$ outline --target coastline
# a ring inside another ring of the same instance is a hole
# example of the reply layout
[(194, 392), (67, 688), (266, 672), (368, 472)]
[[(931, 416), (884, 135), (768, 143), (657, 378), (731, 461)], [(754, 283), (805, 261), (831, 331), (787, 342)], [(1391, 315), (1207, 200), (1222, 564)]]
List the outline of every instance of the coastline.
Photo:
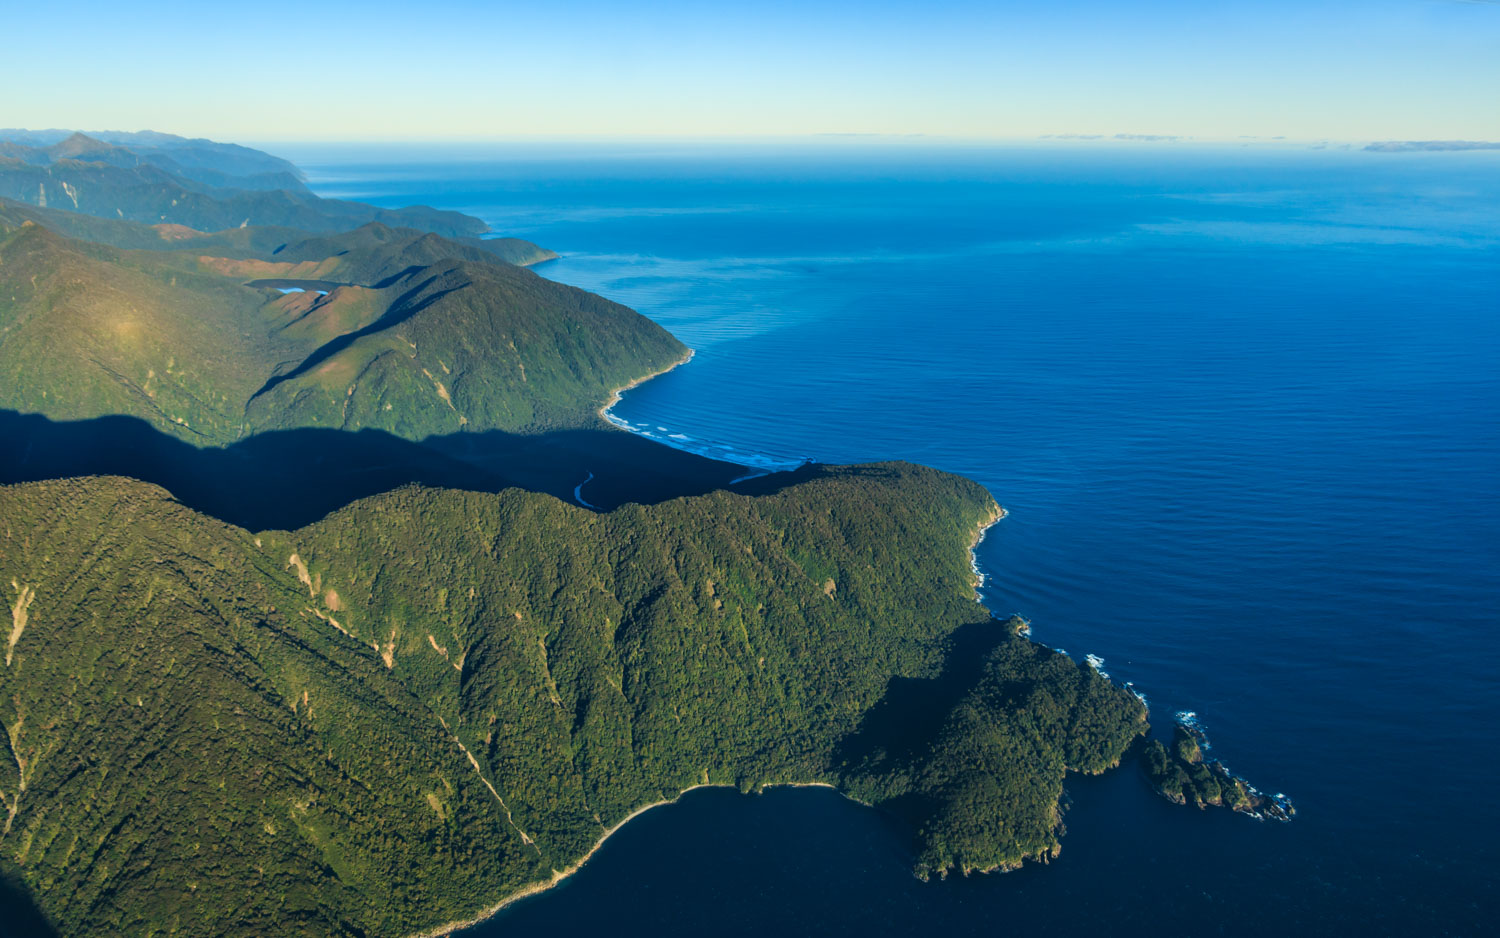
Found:
[[(555, 870), (549, 879), (529, 884), (468, 919), (444, 924), (406, 936), (406, 938), (440, 938), (483, 923), (515, 902), (546, 891), (579, 871), (607, 840), (633, 819), (655, 808), (676, 803), (688, 792), (706, 788), (737, 788), (736, 785), (725, 783), (699, 783), (681, 789), (676, 796), (647, 804), (636, 809), (607, 829), (585, 854), (562, 871)], [(796, 782), (770, 782), (759, 785), (751, 791), (757, 794), (772, 787), (807, 788), (826, 788), (855, 803), (869, 807), (871, 806), (841, 791), (832, 783), (820, 781), (800, 781)]]
[(982, 597), (980, 592), (984, 584), (986, 577), (980, 568), (977, 553), (978, 545), (982, 543), (990, 529), (1005, 519), (1009, 514), (1008, 510), (996, 502), (994, 510), (990, 518), (982, 523), (975, 533), (969, 545), (969, 551), (973, 576), (972, 581), (975, 593), (975, 599), (982, 604)]
[(678, 360), (663, 368), (649, 374), (636, 378), (625, 384), (613, 389), (608, 400), (597, 409), (596, 413), (609, 424), (630, 432), (628, 425), (610, 415), (609, 411), (621, 401), (624, 393), (652, 379), (667, 373), (688, 362), (695, 356), (696, 350), (688, 348), (685, 355)]
[[(747, 471), (730, 480), (729, 485), (768, 475), (801, 468), (807, 461), (758, 452), (746, 453), (737, 452), (731, 445), (701, 439), (694, 440), (699, 445), (688, 445), (691, 438), (679, 434), (659, 436), (647, 430), (639, 429), (628, 421), (614, 415), (611, 410), (621, 402), (626, 392), (652, 379), (667, 373), (692, 360), (697, 352), (693, 349), (689, 349), (681, 359), (662, 369), (634, 380), (613, 390), (608, 400), (597, 409), (598, 416), (613, 427), (654, 443), (693, 456), (739, 467)], [(656, 427), (665, 435), (665, 429)]]
[[(679, 790), (675, 796), (639, 806), (606, 830), (588, 851), (562, 871), (553, 870), (549, 879), (529, 884), (467, 919), (444, 924), (406, 936), (406, 938), (440, 938), (479, 924), (491, 918), (513, 903), (548, 890), (581, 869), (606, 841), (633, 819), (657, 807), (675, 803), (688, 792), (704, 788), (738, 788), (729, 783), (697, 783)], [(977, 571), (977, 557), (974, 552), (988, 530), (1009, 515), (1007, 510), (996, 501), (989, 516), (979, 523), (970, 541), (969, 552), (976, 571), (975, 601), (979, 601), (978, 584), (983, 577)], [(850, 795), (831, 782), (812, 780), (759, 783), (752, 790), (755, 794), (774, 787), (807, 788), (825, 788), (835, 791), (843, 798), (866, 807), (874, 806)], [(683, 363), (692, 357), (691, 350), (685, 358), (664, 371)], [(1053, 857), (1061, 846), (1054, 844)]]

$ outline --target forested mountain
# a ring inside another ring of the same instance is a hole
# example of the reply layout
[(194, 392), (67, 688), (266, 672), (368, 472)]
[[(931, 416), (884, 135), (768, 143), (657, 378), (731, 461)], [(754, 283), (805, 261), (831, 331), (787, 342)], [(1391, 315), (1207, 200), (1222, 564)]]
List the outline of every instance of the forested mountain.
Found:
[(35, 131), (0, 129), (0, 155), (39, 165), (47, 165), (63, 159), (108, 163), (119, 167), (155, 166), (175, 175), (214, 186), (233, 186), (245, 189), (285, 189), (308, 194), (301, 171), (287, 160), (243, 146), (152, 132), (79, 132), (59, 130)]
[[(524, 430), (589, 422), (614, 388), (671, 365), (685, 354), (685, 348), (656, 324), (617, 304), (519, 269), (475, 245), (449, 242), (439, 236), (373, 226), (340, 235), (285, 242), (261, 261), (248, 246), (219, 257), (191, 251), (122, 251), (96, 243), (64, 238), (33, 222), (9, 229), (0, 208), (0, 406), (66, 420), (116, 414), (140, 416), (166, 432), (200, 444), (225, 444), (261, 430), (316, 426), (348, 430), (381, 429), (413, 440), (465, 430)], [(286, 294), (258, 282), (308, 282), (303, 292)]]
[[(1004, 868), (1057, 853), (1064, 773), (1112, 767), (1146, 728), (1144, 705), (1094, 671), (1031, 641), (977, 604), (967, 546), (1001, 512), (982, 487), (956, 476), (902, 464), (812, 466), (735, 486), (742, 468), (665, 449), (609, 426), (596, 413), (616, 389), (679, 363), (689, 351), (661, 327), (627, 308), (515, 266), (556, 256), (520, 239), (479, 239), (483, 224), (462, 214), (323, 201), (305, 190), (294, 168), (258, 151), (156, 134), (0, 133), (0, 308), (0, 478), (37, 480), (0, 488), (0, 607), (9, 612), (0, 685), (0, 903), (33, 905), (60, 935), (404, 935), (473, 916), (518, 892), (553, 882), (634, 811), (700, 784), (826, 783), (910, 821), (917, 874)], [(111, 470), (164, 481), (174, 493), (131, 477), (91, 475)]]
[[(1087, 668), (1021, 638), (975, 603), (966, 545), (998, 509), (976, 484), (905, 464), (852, 468), (769, 496), (712, 495), (596, 515), (542, 495), (407, 489), (365, 500), (301, 531), (252, 534), (186, 510), (154, 487), (122, 479), (71, 480), (0, 488), (0, 568), (12, 621), (0, 675), (0, 721), (6, 729), (0, 780), (7, 815), (0, 851), (62, 934), (401, 934), (465, 917), (573, 865), (622, 817), (695, 784), (834, 783), (908, 814), (923, 831), (918, 869), (1002, 867), (1055, 850), (1063, 770), (1109, 766), (1144, 726), (1141, 704)], [(931, 744), (909, 754), (870, 720), (898, 679), (936, 681), (954, 635), (963, 626), (985, 631), (983, 679), (955, 702)]]
[[(255, 172), (260, 163), (247, 157), (236, 164), (208, 147), (148, 148), (144, 152), (77, 134), (51, 146), (36, 147), (18, 143), (0, 143), (0, 197), (99, 217), (184, 226), (205, 232), (252, 225), (292, 227), (312, 232), (342, 230), (372, 221), (471, 238), (489, 230), (481, 220), (460, 213), (419, 206), (391, 210), (361, 203), (319, 198), (306, 189), (299, 176), (285, 171)], [(247, 175), (225, 171), (225, 165), (250, 170)]]
[(250, 226), (206, 233), (180, 225), (141, 223), (86, 215), (62, 209), (41, 207), (0, 197), (0, 225), (14, 228), (30, 221), (71, 238), (93, 241), (125, 249), (188, 252), (241, 259), (286, 260), (320, 259), (342, 252), (373, 250), (395, 241), (407, 246), (419, 242), (427, 246), (429, 261), (450, 257), (488, 261), (497, 260), (523, 267), (556, 258), (556, 253), (521, 238), (442, 236), (417, 228), (393, 228), (380, 222), (368, 222), (359, 228), (330, 234), (312, 234), (296, 227)]

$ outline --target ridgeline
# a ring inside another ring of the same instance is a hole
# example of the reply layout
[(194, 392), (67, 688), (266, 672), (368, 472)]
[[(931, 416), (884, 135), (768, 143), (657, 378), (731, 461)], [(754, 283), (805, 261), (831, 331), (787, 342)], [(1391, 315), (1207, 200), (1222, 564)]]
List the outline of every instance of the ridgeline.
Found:
[[(0, 587), (9, 615), (0, 679), (0, 898), (39, 929), (72, 936), (150, 934), (399, 936), (442, 929), (558, 879), (627, 816), (693, 786), (824, 782), (910, 822), (917, 875), (1004, 869), (1057, 854), (1065, 773), (1106, 771), (1147, 731), (1144, 705), (1095, 671), (1025, 638), (1020, 621), (997, 621), (976, 601), (968, 547), (1001, 513), (990, 495), (971, 481), (916, 465), (812, 466), (728, 488), (739, 469), (652, 445), (598, 418), (614, 389), (682, 360), (686, 347), (636, 312), (520, 268), (555, 255), (519, 239), (482, 239), (479, 220), (426, 208), (391, 210), (316, 198), (292, 166), (255, 150), (161, 135), (0, 131), (0, 290), (0, 425), (13, 445), (1, 461)], [(567, 503), (587, 474), (593, 511)]]
[[(0, 719), (9, 745), (0, 776), (9, 818), (1, 846), (61, 934), (403, 934), (457, 920), (573, 865), (620, 818), (693, 785), (824, 781), (910, 817), (919, 831), (917, 870), (1006, 868), (1056, 851), (1063, 772), (1109, 767), (1145, 727), (1142, 705), (1088, 668), (1021, 638), (974, 602), (966, 546), (995, 505), (978, 485), (919, 466), (864, 466), (758, 498), (720, 493), (598, 515), (516, 489), (492, 495), (410, 487), (362, 501), (300, 531), (251, 534), (188, 510), (148, 484), (98, 477), (0, 488), (0, 562), (13, 622), (0, 675)], [(865, 720), (897, 680), (937, 680), (953, 635), (965, 625), (987, 631), (982, 680), (955, 703), (927, 747), (909, 752)], [(879, 755), (850, 760), (852, 742)]]

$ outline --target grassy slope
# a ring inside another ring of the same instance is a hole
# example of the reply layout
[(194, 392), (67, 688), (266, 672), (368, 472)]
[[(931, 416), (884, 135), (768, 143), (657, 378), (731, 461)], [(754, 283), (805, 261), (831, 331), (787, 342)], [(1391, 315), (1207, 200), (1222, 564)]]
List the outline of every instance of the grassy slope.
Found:
[(996, 509), (980, 487), (959, 478), (907, 465), (864, 466), (758, 498), (723, 493), (594, 515), (541, 495), (405, 489), (366, 500), (299, 531), (253, 535), (189, 512), (149, 485), (108, 478), (0, 488), (0, 576), (8, 606), (27, 596), (27, 622), (0, 677), (0, 716), (20, 767), (0, 766), (0, 790), (18, 810), (0, 849), (65, 935), (165, 929), (187, 934), (399, 934), (462, 917), (576, 862), (613, 822), (690, 784), (828, 780), (905, 812), (924, 831), (918, 868), (989, 867), (1052, 851), (1063, 766), (1094, 770), (1112, 762), (1143, 724), (1140, 705), (1090, 671), (998, 628), (983, 679), (951, 709), (943, 732), (911, 759), (883, 755), (849, 766), (842, 745), (889, 692), (891, 677), (935, 678), (954, 630), (986, 618), (973, 598), (965, 544)]

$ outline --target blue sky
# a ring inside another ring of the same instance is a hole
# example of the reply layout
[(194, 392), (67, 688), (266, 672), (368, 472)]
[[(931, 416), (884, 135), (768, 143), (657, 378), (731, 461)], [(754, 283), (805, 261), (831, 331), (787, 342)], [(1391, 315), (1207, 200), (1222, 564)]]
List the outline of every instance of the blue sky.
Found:
[(865, 3), (766, 0), (752, 4), (533, 2), (523, 4), (424, 0), (313, 3), (81, 2), (59, 8), (17, 3), (4, 13), (7, 82), (0, 104), (0, 126), (152, 129), (241, 140), (768, 135), (865, 133), (973, 138), (1034, 138), (1044, 134), (1131, 133), (1234, 139), (1243, 135), (1303, 139), (1500, 139), (1500, 1), (1482, 0), (1205, 0)]

